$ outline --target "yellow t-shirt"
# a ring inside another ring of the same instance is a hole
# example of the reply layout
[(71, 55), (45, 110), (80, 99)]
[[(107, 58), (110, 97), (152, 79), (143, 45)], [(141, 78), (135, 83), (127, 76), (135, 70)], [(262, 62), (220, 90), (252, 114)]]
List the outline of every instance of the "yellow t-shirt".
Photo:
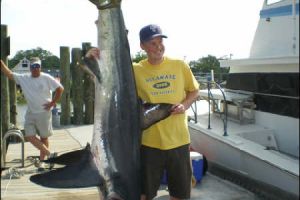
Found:
[[(167, 103), (176, 104), (182, 102), (185, 98), (187, 91), (191, 92), (199, 88), (199, 84), (193, 75), (188, 65), (184, 61), (172, 59), (165, 57), (162, 63), (158, 65), (151, 65), (146, 59), (134, 64), (133, 63), (134, 72), (138, 95), (144, 101), (152, 103)], [(175, 114), (153, 125), (149, 128), (143, 131), (142, 140), (143, 145), (164, 150), (175, 148), (190, 143), (190, 138), (188, 130), (187, 119), (186, 114)]]

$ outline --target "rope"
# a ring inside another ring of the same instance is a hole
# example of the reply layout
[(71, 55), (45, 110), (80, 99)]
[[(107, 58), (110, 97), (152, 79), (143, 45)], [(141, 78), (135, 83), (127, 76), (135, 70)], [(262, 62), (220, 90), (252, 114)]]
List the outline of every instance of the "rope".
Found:
[(5, 188), (3, 195), (3, 199), (7, 191), (9, 185), (12, 179), (20, 179), (22, 175), (23, 177), (24, 173), (25, 172), (18, 170), (18, 169), (14, 167), (10, 167), (8, 170), (7, 174), (2, 178), (6, 179), (4, 178), (9, 178), (9, 180), (5, 187)]
[[(6, 184), (5, 189), (3, 195), (3, 199), (7, 191), (9, 186), (12, 179), (19, 179), (26, 174), (31, 174), (37, 172), (37, 170), (36, 169), (32, 170), (30, 170), (18, 169), (15, 164), (14, 166), (10, 167), (7, 172), (1, 179), (9, 179), (8, 183)], [(33, 164), (35, 164), (36, 163), (38, 159), (30, 156), (26, 158)]]
[[(31, 170), (19, 169), (15, 166), (17, 165), (10, 167), (7, 172), (1, 179), (9, 179), (8, 183), (6, 184), (5, 189), (3, 193), (3, 198), (4, 198), (9, 186), (12, 179), (19, 179), (26, 174), (38, 173), (37, 172), (39, 171), (36, 169)], [(28, 160), (31, 162), (31, 165), (35, 165), (36, 168), (38, 163), (39, 163), (39, 159), (38, 156), (29, 156), (25, 159)], [(78, 148), (74, 148), (73, 150), (78, 150)], [(65, 152), (67, 151), (62, 151), (59, 153)]]
[(3, 199), (5, 195), (11, 180), (12, 176), (11, 174), (10, 179), (6, 186), (5, 187), (4, 194), (3, 195)]

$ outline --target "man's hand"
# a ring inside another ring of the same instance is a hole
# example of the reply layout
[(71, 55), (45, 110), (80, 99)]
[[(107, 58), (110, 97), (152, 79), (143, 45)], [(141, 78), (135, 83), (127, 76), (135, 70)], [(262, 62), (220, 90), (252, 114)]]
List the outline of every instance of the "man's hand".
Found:
[(54, 106), (56, 105), (56, 103), (60, 98), (64, 90), (64, 88), (62, 87), (57, 87), (55, 91), (55, 93), (54, 97), (51, 102), (46, 102), (48, 103), (43, 104), (44, 109), (48, 111)]
[(171, 109), (171, 114), (181, 114), (185, 113), (186, 110), (189, 109), (189, 108), (194, 101), (199, 97), (198, 90), (198, 89), (190, 92), (187, 92), (186, 98), (180, 103), (178, 104), (174, 104), (172, 108)]
[(1, 70), (4, 75), (7, 76), (8, 79), (13, 80), (13, 73), (12, 72), (6, 65), (3, 61), (2, 59), (1, 62)]
[(89, 49), (85, 56), (85, 57), (89, 58), (98, 59), (99, 61), (100, 57), (100, 49), (94, 47), (94, 48)]
[(183, 114), (186, 110), (185, 106), (182, 104), (176, 104), (172, 106), (171, 110), (171, 114)]
[(51, 108), (56, 105), (56, 103), (52, 101), (44, 104), (43, 105), (44, 109), (48, 111), (50, 111)]

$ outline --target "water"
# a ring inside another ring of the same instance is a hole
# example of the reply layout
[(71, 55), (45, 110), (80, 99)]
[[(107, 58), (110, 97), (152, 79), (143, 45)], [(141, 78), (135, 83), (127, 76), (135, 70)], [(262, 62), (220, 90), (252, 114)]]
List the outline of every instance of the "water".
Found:
[(22, 129), (24, 128), (25, 116), (27, 108), (27, 104), (17, 104), (17, 127), (20, 127), (18, 128)]
[[(17, 104), (17, 127), (20, 127), (18, 128), (22, 129), (24, 128), (25, 116), (27, 109), (27, 104)], [(60, 104), (57, 104), (58, 111), (59, 110), (61, 110)], [(72, 107), (71, 108), (72, 110)]]

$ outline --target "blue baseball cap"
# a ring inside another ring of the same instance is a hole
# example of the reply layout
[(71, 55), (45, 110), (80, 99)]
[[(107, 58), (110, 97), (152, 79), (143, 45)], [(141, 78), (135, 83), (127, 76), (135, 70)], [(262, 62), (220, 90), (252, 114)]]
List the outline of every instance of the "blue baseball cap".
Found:
[(146, 42), (154, 38), (154, 37), (158, 37), (159, 36), (163, 38), (167, 38), (167, 36), (163, 34), (162, 35), (162, 31), (161, 28), (157, 25), (153, 24), (149, 24), (151, 25), (148, 25), (142, 28), (139, 33), (140, 37), (140, 42)]

